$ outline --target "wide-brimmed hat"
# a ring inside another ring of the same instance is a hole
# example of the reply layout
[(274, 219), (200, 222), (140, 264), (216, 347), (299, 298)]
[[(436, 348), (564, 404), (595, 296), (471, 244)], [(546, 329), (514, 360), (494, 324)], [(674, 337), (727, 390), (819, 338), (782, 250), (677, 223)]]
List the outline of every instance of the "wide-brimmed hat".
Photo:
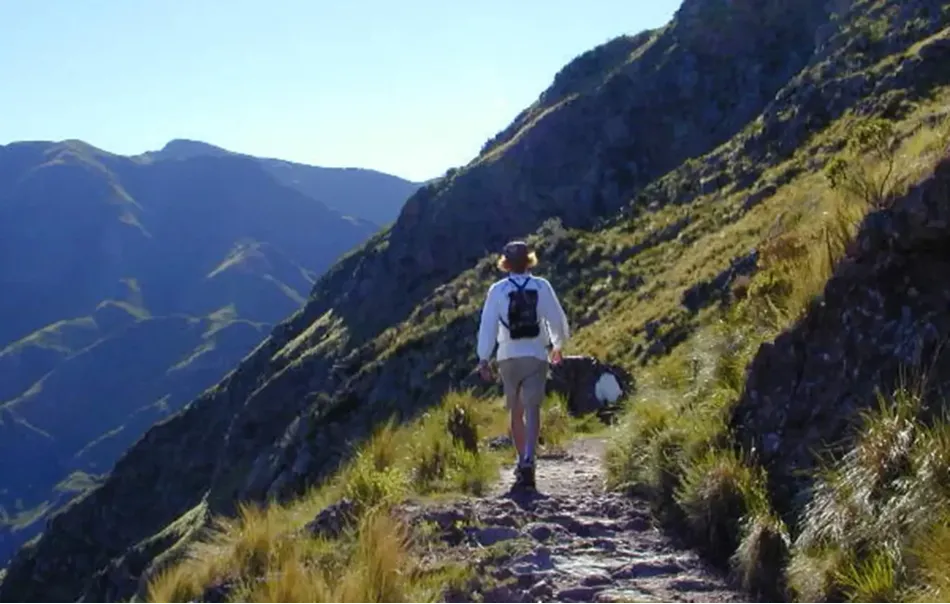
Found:
[(502, 251), (501, 257), (498, 262), (498, 266), (501, 270), (510, 271), (512, 266), (530, 268), (537, 265), (538, 260), (536, 254), (525, 241), (516, 240), (510, 242), (505, 245)]

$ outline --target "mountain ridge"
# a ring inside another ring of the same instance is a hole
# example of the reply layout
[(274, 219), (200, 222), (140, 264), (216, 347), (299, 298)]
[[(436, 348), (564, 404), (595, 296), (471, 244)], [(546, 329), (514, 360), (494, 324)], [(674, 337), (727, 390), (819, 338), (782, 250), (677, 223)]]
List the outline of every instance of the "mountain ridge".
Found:
[[(757, 272), (760, 246), (778, 225), (804, 223), (822, 208), (792, 186), (810, 186), (860, 116), (882, 114), (900, 121), (948, 85), (946, 36), (950, 17), (944, 4), (926, 1), (854, 3), (837, 12), (820, 1), (747, 3), (686, 0), (669, 25), (626, 46), (629, 62), (603, 61), (610, 74), (585, 74), (564, 96), (564, 82), (512, 129), (466, 166), (422, 188), (405, 204), (397, 221), (342, 258), (316, 282), (306, 305), (280, 324), (238, 367), (177, 415), (154, 427), (119, 460), (112, 475), (68, 510), (52, 518), (47, 533), (19, 553), (0, 587), (2, 596), (124, 598), (141, 591), (149, 574), (177, 560), (211, 515), (234, 513), (238, 501), (287, 501), (331, 475), (382, 421), (414, 418), (450, 389), (466, 382), (474, 362), (471, 341), (484, 288), (495, 276), (493, 254), (508, 237), (525, 236), (537, 245), (543, 261), (538, 270), (562, 293), (576, 334), (574, 346), (632, 369), (671, 354), (704, 324), (716, 320), (717, 305), (740, 276)], [(144, 484), (163, 484), (159, 499), (136, 496)], [(891, 18), (882, 38), (863, 18)], [(104, 509), (114, 516), (108, 522), (97, 521)]]
[[(316, 200), (275, 180), (254, 158), (200, 156), (176, 162), (138, 160), (106, 152), (80, 141), (17, 143), (0, 147), (0, 287), (5, 294), (0, 301), (0, 405), (5, 417), (0, 457), (6, 458), (0, 490), (0, 518), (33, 517), (32, 521), (0, 522), (0, 560), (5, 560), (17, 545), (40, 530), (43, 518), (71, 497), (52, 488), (72, 473), (106, 474), (115, 458), (154, 422), (172, 413), (222, 376), (265, 335), (269, 326), (304, 302), (317, 276), (338, 256), (377, 230), (370, 221), (340, 215)], [(25, 456), (33, 457), (33, 464), (13, 463)]]
[(284, 184), (292, 187), (311, 197), (321, 200), (325, 204), (344, 215), (352, 214), (381, 226), (393, 221), (397, 215), (402, 204), (422, 183), (417, 183), (373, 169), (353, 167), (323, 167), (270, 157), (261, 157), (231, 151), (205, 142), (188, 139), (173, 139), (158, 151), (146, 152), (136, 157), (162, 160), (209, 156), (240, 156), (254, 159), (266, 167), (269, 173)]

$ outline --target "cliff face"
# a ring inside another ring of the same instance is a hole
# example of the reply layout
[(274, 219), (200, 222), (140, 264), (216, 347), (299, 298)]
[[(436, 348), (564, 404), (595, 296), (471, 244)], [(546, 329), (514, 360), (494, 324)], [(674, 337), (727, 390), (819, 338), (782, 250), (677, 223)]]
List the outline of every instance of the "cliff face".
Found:
[(799, 509), (809, 480), (803, 471), (816, 467), (815, 454), (830, 445), (847, 451), (859, 428), (859, 412), (877, 405), (876, 394), (887, 395), (904, 380), (920, 379), (911, 370), (927, 369), (931, 401), (945, 399), (950, 385), (950, 364), (945, 349), (950, 333), (950, 284), (942, 277), (950, 272), (950, 148), (947, 157), (930, 176), (892, 206), (869, 214), (862, 224), (853, 248), (801, 322), (772, 342), (762, 346), (751, 365), (745, 391), (731, 421), (740, 441), (769, 472), (776, 504), (783, 513)]
[[(130, 596), (153, 560), (176, 555), (175, 545), (201, 523), (208, 512), (228, 512), (239, 499), (290, 496), (331, 472), (375, 423), (393, 413), (404, 418), (435, 402), (448, 387), (462, 383), (472, 367), (475, 323), (486, 284), (496, 277), (488, 257), (508, 238), (534, 232), (554, 284), (579, 302), (568, 310), (581, 326), (597, 319), (587, 312), (600, 294), (590, 286), (603, 263), (622, 262), (661, 243), (694, 241), (697, 223), (688, 213), (676, 225), (654, 228), (648, 212), (667, 206), (684, 205), (711, 191), (749, 191), (745, 207), (724, 212), (721, 221), (735, 220), (768, 196), (788, 173), (760, 175), (796, 150), (810, 134), (849, 110), (901, 111), (900, 100), (918, 97), (946, 79), (947, 48), (926, 41), (948, 24), (939, 2), (856, 4), (839, 13), (836, 23), (852, 24), (862, 15), (896, 8), (892, 33), (866, 46), (858, 59), (850, 46), (862, 36), (834, 24), (824, 1), (762, 2), (687, 0), (667, 28), (616, 40), (581, 57), (560, 73), (550, 87), (467, 166), (419, 190), (405, 205), (396, 224), (335, 265), (317, 283), (305, 308), (284, 322), (228, 376), (176, 416), (152, 428), (118, 463), (109, 479), (50, 521), (46, 534), (18, 554), (0, 588), (0, 599), (113, 599)], [(577, 233), (597, 234), (620, 222), (642, 235), (635, 246), (584, 245)], [(642, 347), (639, 361), (676, 343), (665, 319), (642, 324), (642, 332), (662, 345)], [(921, 42), (924, 49), (900, 56), (883, 77), (878, 64), (885, 55)], [(672, 297), (671, 317), (691, 316)], [(621, 287), (632, 298), (641, 284), (633, 279)]]

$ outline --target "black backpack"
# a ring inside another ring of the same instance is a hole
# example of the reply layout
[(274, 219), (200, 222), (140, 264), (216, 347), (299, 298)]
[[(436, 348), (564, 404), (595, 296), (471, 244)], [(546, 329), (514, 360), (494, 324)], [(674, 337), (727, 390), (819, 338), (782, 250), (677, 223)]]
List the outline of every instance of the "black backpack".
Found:
[(511, 339), (516, 340), (537, 337), (540, 333), (540, 325), (537, 314), (538, 296), (538, 291), (524, 289), (531, 278), (527, 278), (520, 286), (513, 278), (508, 278), (515, 286), (515, 291), (509, 292), (508, 323), (503, 320), (500, 322), (509, 330)]

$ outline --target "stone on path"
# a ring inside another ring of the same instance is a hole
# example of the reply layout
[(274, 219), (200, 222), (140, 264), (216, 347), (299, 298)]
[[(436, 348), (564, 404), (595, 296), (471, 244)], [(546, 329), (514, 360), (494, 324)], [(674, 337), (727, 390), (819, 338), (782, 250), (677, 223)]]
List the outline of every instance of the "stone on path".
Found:
[(537, 494), (510, 492), (513, 477), (509, 467), (501, 470), (500, 479), (488, 496), (426, 507), (422, 517), (434, 519), (449, 516), (472, 524), (469, 528), (445, 532), (444, 538), (461, 561), (491, 546), (509, 548), (510, 554), (492, 560), (475, 574), (479, 577), (494, 577), (493, 581), (476, 581), (467, 592), (452, 594), (448, 601), (459, 602), (475, 601), (476, 591), (482, 601), (530, 602), (615, 602), (619, 601), (710, 602), (750, 601), (729, 587), (724, 578), (705, 564), (695, 552), (678, 548), (653, 525), (646, 503), (603, 490), (603, 440), (588, 437), (571, 443), (564, 458), (539, 461), (537, 468)]

